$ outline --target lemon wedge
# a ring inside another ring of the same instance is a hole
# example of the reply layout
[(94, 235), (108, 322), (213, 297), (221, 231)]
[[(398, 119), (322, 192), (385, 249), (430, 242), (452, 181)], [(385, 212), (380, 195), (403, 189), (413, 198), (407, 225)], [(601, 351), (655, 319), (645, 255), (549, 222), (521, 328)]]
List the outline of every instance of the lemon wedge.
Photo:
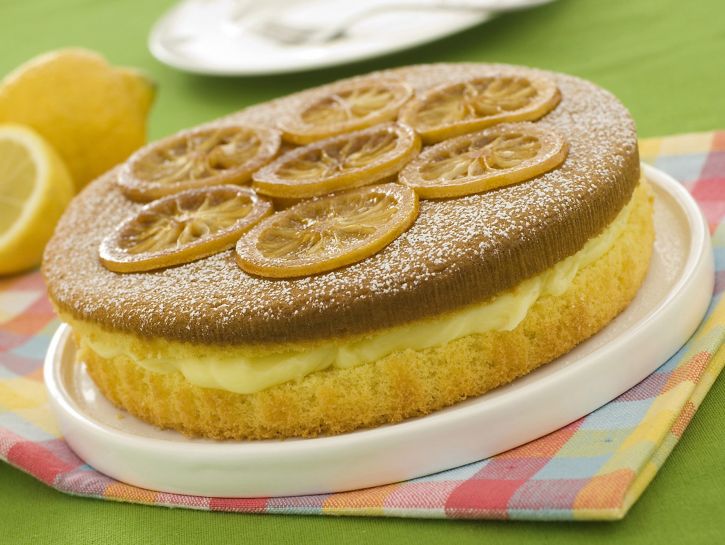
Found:
[(36, 266), (40, 263), (45, 245), (52, 235), (55, 225), (74, 194), (74, 186), (66, 167), (54, 149), (36, 132), (20, 125), (4, 124), (0, 126), (0, 274), (13, 274)]

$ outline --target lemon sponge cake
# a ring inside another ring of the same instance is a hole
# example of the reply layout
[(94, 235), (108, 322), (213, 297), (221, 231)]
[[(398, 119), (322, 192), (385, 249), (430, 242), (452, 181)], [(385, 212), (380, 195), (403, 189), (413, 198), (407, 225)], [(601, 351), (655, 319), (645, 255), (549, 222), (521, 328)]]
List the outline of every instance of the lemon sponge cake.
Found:
[[(192, 435), (223, 439), (253, 439), (316, 436), (387, 424), (426, 414), (503, 385), (558, 357), (601, 329), (630, 303), (646, 275), (654, 239), (651, 192), (640, 175), (635, 127), (625, 107), (609, 93), (588, 82), (566, 75), (504, 65), (457, 64), (413, 66), (365, 75), (261, 104), (137, 152), (128, 162), (91, 183), (70, 205), (46, 250), (43, 269), (52, 301), (62, 319), (72, 326), (79, 359), (107, 399), (145, 421)], [(285, 143), (270, 149), (274, 130)]]

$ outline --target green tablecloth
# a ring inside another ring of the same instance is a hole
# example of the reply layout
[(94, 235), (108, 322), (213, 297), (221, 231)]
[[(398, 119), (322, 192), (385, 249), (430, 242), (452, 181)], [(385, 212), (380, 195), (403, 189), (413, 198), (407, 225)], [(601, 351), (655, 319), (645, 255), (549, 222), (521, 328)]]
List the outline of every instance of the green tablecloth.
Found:
[[(143, 0), (0, 0), (0, 75), (39, 52), (72, 44), (102, 51), (113, 63), (144, 67), (160, 84), (160, 93), (151, 120), (151, 139), (230, 112), (246, 105), (334, 79), (379, 68), (422, 62), (451, 61), (492, 61), (527, 64), (583, 76), (613, 91), (632, 110), (642, 137), (725, 127), (725, 7), (721, 0), (680, 1), (676, 0), (562, 0), (535, 10), (507, 15), (458, 35), (415, 50), (351, 66), (303, 74), (243, 79), (208, 78), (178, 73), (156, 62), (146, 50), (146, 37), (151, 24), (172, 2)], [(725, 380), (718, 380), (669, 460), (625, 520), (615, 523), (555, 523), (436, 521), (220, 514), (86, 500), (65, 496), (0, 462), (0, 543), (132, 544), (269, 542), (278, 543), (326, 543), (358, 541), (369, 543), (582, 543), (716, 543), (725, 540), (725, 448)]]

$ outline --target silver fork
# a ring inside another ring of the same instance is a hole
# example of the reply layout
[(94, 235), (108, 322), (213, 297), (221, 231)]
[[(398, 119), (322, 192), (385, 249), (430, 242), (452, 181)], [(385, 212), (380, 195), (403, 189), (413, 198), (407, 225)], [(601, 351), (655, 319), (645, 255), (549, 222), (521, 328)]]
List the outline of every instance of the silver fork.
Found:
[(433, 10), (467, 11), (480, 12), (487, 11), (498, 12), (509, 11), (527, 8), (550, 2), (551, 0), (399, 0), (395, 2), (365, 6), (355, 12), (347, 14), (336, 21), (326, 26), (304, 26), (288, 23), (272, 17), (263, 20), (253, 27), (254, 32), (286, 45), (321, 44), (343, 37), (350, 28), (365, 18), (382, 13), (394, 11), (408, 11), (420, 9)]

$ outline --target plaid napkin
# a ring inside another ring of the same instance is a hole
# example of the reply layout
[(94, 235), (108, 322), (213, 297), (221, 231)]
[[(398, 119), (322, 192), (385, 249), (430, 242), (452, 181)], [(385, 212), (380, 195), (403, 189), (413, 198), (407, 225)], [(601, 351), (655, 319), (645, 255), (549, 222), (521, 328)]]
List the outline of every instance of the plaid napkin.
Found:
[(59, 324), (53, 315), (38, 272), (0, 281), (0, 458), (62, 492), (101, 499), (207, 510), (248, 512), (450, 518), (574, 519), (583, 520), (617, 519), (623, 517), (662, 466), (725, 363), (725, 303), (719, 304), (721, 293), (725, 288), (725, 132), (683, 135), (641, 142), (642, 159), (678, 178), (699, 202), (713, 232), (718, 273), (715, 293), (707, 319), (685, 347), (641, 383), (595, 412), (545, 437), (489, 459), (411, 481), (352, 492), (287, 498), (227, 499), (185, 496), (145, 490), (123, 484), (93, 470), (71, 451), (61, 437), (49, 409), (42, 379), (42, 361), (51, 336)]

